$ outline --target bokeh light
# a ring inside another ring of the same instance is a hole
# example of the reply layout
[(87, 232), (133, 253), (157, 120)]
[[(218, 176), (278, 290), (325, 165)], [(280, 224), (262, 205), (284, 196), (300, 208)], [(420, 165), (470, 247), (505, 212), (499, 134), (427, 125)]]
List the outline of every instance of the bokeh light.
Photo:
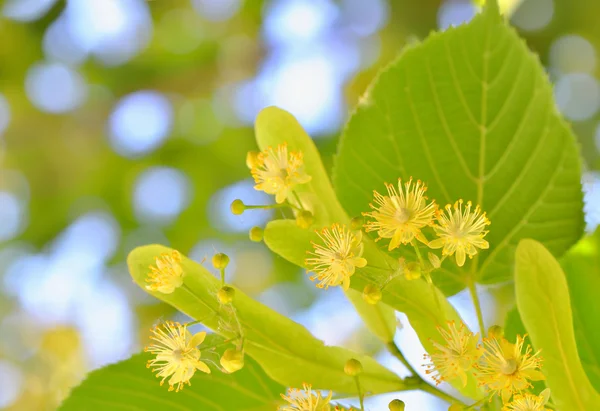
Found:
[(0, 360), (0, 386), (2, 386), (2, 390), (0, 390), (0, 408), (6, 408), (12, 404), (17, 398), (22, 388), (23, 379), (22, 372), (14, 365), (7, 361)]
[(577, 35), (566, 35), (557, 39), (552, 43), (549, 54), (549, 61), (550, 67), (558, 71), (563, 74), (580, 72), (592, 74), (596, 68), (597, 58), (596, 52), (594, 46), (586, 39)]
[(209, 20), (216, 21), (221, 21), (228, 20), (236, 14), (241, 5), (241, 0), (192, 0), (192, 4), (195, 9), (200, 15)]
[(477, 9), (472, 1), (466, 0), (447, 0), (439, 7), (437, 18), (438, 26), (442, 31), (452, 26), (456, 26), (468, 22), (475, 16)]
[(5, 96), (0, 93), (0, 137), (8, 127), (10, 123), (11, 113), (10, 106)]
[(110, 142), (116, 152), (127, 157), (135, 157), (149, 153), (160, 146), (171, 130), (173, 119), (173, 114), (170, 101), (163, 94), (153, 91), (138, 91), (122, 98), (117, 104), (109, 120)]
[(86, 97), (87, 92), (86, 83), (83, 77), (75, 70), (65, 65), (58, 63), (37, 63), (30, 68), (28, 72), (25, 85), (28, 97), (38, 109), (51, 113), (64, 113), (73, 110), (83, 103)]
[(170, 223), (187, 207), (192, 197), (192, 191), (191, 184), (188, 177), (182, 172), (174, 168), (162, 167), (153, 167), (143, 172), (138, 178), (136, 182), (133, 195), (134, 201), (134, 209), (136, 217), (139, 221), (161, 225)]
[(23, 218), (25, 214), (24, 209), (24, 205), (21, 199), (13, 193), (4, 191), (0, 191), (0, 221), (3, 221), (0, 225), (0, 242), (9, 240), (18, 235), (23, 227)]
[(586, 231), (590, 233), (594, 232), (600, 224), (600, 173), (596, 172), (589, 172), (584, 174), (582, 181), (584, 196), (584, 207), (586, 226)]
[(590, 118), (595, 115), (600, 107), (600, 86), (597, 79), (585, 73), (572, 73), (560, 77), (555, 86), (555, 96), (556, 102), (560, 110), (568, 119), (576, 121), (582, 121)]
[(31, 21), (36, 20), (43, 16), (54, 4), (58, 0), (6, 0), (2, 8), (2, 13), (6, 18), (22, 21)]
[(511, 23), (513, 24), (522, 30), (532, 32), (541, 30), (550, 24), (554, 16), (554, 0), (526, 0), (521, 2), (520, 6), (516, 10), (511, 19)]

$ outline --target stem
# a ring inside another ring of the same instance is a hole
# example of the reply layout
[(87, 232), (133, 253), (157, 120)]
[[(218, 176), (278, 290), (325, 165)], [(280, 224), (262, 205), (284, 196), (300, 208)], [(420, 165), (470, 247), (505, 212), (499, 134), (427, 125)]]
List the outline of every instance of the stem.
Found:
[[(301, 201), (299, 196), (296, 191), (293, 190), (292, 192), (295, 198), (298, 203), (301, 210), (304, 210), (304, 208)], [(291, 204), (290, 205), (291, 207)]]
[(390, 353), (395, 357), (402, 362), (402, 363), (409, 371), (413, 376), (418, 376), (417, 372), (415, 370), (404, 356), (397, 345), (396, 346), (395, 342), (391, 341), (386, 344), (386, 346)]
[(222, 285), (222, 287), (225, 286), (225, 269), (220, 269), (220, 273)]
[[(438, 309), (443, 313), (442, 309), (438, 294), (432, 280), (430, 271), (423, 274), (432, 291)], [(424, 269), (424, 261), (417, 244), (416, 244), (414, 240), (411, 243), (419, 260), (422, 269)]]
[(435, 396), (451, 404), (455, 403), (460, 405), (467, 408), (467, 405), (448, 394), (440, 390), (436, 387), (429, 385), (426, 381), (422, 380), (418, 388), (425, 392)]
[(361, 411), (364, 411), (364, 397), (362, 394), (360, 385), (359, 378), (358, 376), (354, 376), (357, 388), (360, 403), (360, 407)]
[(282, 208), (289, 207), (293, 208), (297, 210), (301, 210), (301, 209), (287, 202), (285, 202), (280, 204), (260, 205), (245, 205), (245, 209), (269, 209)]
[(475, 283), (471, 277), (468, 278), (467, 284), (473, 303), (477, 315), (480, 331), (483, 338), (486, 334), (485, 331), (485, 326), (484, 322), (480, 303), (476, 288)]
[(421, 390), (431, 394), (451, 404), (456, 403), (460, 404), (466, 408), (466, 404), (465, 404), (446, 393), (440, 390), (436, 387), (431, 385), (421, 377), (416, 371), (410, 364), (401, 351), (397, 345), (393, 341), (386, 344), (387, 347), (391, 354), (393, 355), (404, 364), (407, 369), (411, 372), (412, 376), (418, 379), (419, 381), (416, 387)]

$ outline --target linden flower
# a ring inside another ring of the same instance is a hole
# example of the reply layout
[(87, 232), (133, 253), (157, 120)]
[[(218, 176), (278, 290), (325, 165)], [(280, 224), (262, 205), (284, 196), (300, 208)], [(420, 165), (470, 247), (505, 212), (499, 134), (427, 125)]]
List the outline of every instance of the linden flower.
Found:
[(165, 294), (173, 293), (174, 290), (183, 284), (183, 280), (184, 272), (180, 264), (181, 262), (181, 257), (180, 253), (174, 250), (170, 254), (164, 253), (155, 259), (156, 263), (156, 266), (150, 266), (150, 273), (148, 273), (146, 289), (154, 291), (158, 291)]
[(437, 218), (438, 224), (433, 226), (438, 238), (432, 241), (428, 244), (432, 249), (443, 248), (442, 255), (452, 255), (456, 253), (456, 261), (458, 266), (463, 266), (467, 255), (471, 258), (478, 253), (477, 248), (484, 249), (489, 249), (489, 243), (483, 239), (488, 232), (484, 228), (491, 223), (487, 218), (485, 211), (482, 215), (479, 205), (471, 212), (472, 204), (469, 200), (464, 208), (463, 206), (463, 200), (459, 200), (452, 206), (449, 204), (445, 206), (445, 212), (439, 212)]
[(311, 180), (311, 176), (307, 175), (303, 169), (303, 154), (300, 152), (288, 152), (286, 143), (280, 145), (275, 149), (270, 147), (258, 154), (255, 160), (252, 164), (251, 173), (256, 183), (254, 189), (265, 192), (275, 196), (276, 203), (280, 204), (284, 202), (295, 185), (306, 183)]
[(303, 386), (303, 390), (290, 388), (287, 393), (287, 396), (281, 394), (281, 396), (288, 404), (279, 407), (279, 411), (330, 411), (331, 407), (329, 403), (332, 396), (332, 392), (325, 398), (321, 397), (321, 393), (312, 391), (312, 385), (304, 383)]
[(479, 334), (474, 334), (462, 323), (457, 327), (455, 321), (449, 321), (447, 330), (438, 326), (438, 330), (446, 342), (446, 346), (433, 341), (432, 342), (436, 350), (433, 354), (424, 356), (432, 361), (426, 365), (427, 369), (426, 374), (432, 374), (432, 376), (438, 385), (443, 381), (450, 381), (459, 377), (464, 386), (466, 386), (467, 380), (467, 371), (471, 370), (475, 364), (481, 357), (483, 353), (483, 349), (478, 344), (479, 338)]
[(356, 267), (365, 267), (367, 263), (366, 259), (361, 257), (363, 248), (362, 242), (362, 235), (360, 231), (354, 234), (346, 227), (335, 224), (330, 228), (325, 228), (318, 234), (324, 245), (312, 243), (315, 251), (308, 253), (313, 256), (304, 260), (309, 270), (316, 274), (310, 277), (311, 281), (319, 280), (318, 288), (341, 285), (344, 290), (348, 290), (350, 283), (350, 278), (354, 273)]
[(512, 402), (508, 404), (503, 407), (503, 411), (550, 411), (545, 406), (549, 399), (550, 393), (549, 389), (546, 389), (538, 396), (528, 393), (521, 395), (516, 395)]
[(427, 205), (425, 193), (428, 188), (419, 180), (413, 184), (412, 178), (407, 182), (401, 185), (401, 179), (398, 180), (398, 192), (394, 185), (386, 184), (388, 195), (382, 195), (374, 190), (374, 200), (376, 205), (370, 204), (372, 211), (362, 215), (375, 219), (365, 224), (366, 231), (377, 231), (379, 238), (391, 238), (388, 248), (390, 251), (398, 247), (402, 244), (408, 244), (415, 238), (427, 245), (427, 240), (421, 231), (422, 228), (432, 224), (437, 205), (433, 201)]
[(203, 342), (206, 336), (206, 332), (200, 332), (193, 335), (187, 330), (187, 326), (174, 322), (166, 322), (162, 326), (158, 326), (151, 330), (153, 334), (149, 338), (155, 342), (144, 349), (144, 351), (154, 354), (156, 358), (148, 361), (147, 368), (154, 367), (152, 371), (157, 372), (156, 377), (162, 377), (161, 386), (169, 376), (169, 391), (175, 390), (177, 392), (181, 390), (186, 384), (190, 385), (189, 381), (197, 370), (207, 373), (211, 372), (209, 368), (204, 362), (200, 361), (201, 353), (197, 346)]
[(484, 339), (485, 351), (480, 364), (476, 365), (478, 372), (476, 376), (481, 385), (485, 385), (494, 394), (499, 394), (505, 404), (511, 396), (531, 386), (529, 380), (533, 381), (544, 380), (544, 376), (539, 370), (543, 361), (539, 356), (539, 351), (532, 355), (532, 349), (529, 345), (523, 354), (524, 337), (517, 336), (516, 344), (512, 344), (504, 338), (500, 339), (490, 338)]

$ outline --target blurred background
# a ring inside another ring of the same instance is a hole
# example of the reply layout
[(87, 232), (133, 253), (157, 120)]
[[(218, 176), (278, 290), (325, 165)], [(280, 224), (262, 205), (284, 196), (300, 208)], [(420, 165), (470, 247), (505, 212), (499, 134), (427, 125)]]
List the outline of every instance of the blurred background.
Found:
[[(263, 244), (249, 243), (246, 231), (274, 217), (269, 212), (258, 210), (233, 217), (228, 206), (235, 197), (257, 205), (271, 200), (255, 190), (244, 162), (247, 150), (256, 149), (251, 128), (254, 117), (264, 106), (277, 105), (292, 112), (314, 138), (330, 167), (342, 124), (378, 69), (390, 62), (406, 44), (423, 39), (429, 32), (470, 20), (478, 9), (465, 0), (0, 0), (0, 409), (13, 410), (52, 410), (87, 371), (127, 357), (145, 345), (149, 327), (159, 319), (178, 315), (133, 285), (124, 262), (128, 251), (139, 245), (155, 242), (171, 246), (199, 261), (219, 250), (232, 256), (230, 280), (255, 298), (307, 326), (318, 337), (330, 344), (341, 344), (377, 355), (390, 362), (375, 339), (361, 329), (360, 321), (338, 289), (318, 293), (302, 271), (271, 255)], [(600, 219), (600, 101), (598, 53), (600, 49), (599, 2), (592, 0), (514, 0), (511, 21), (545, 65), (555, 87), (556, 103), (577, 134), (586, 164), (584, 182), (588, 230), (593, 230)], [(491, 310), (492, 305), (510, 306), (510, 293), (502, 288), (490, 291), (484, 309), (490, 322), (500, 314)], [(398, 337), (418, 363), (422, 353), (407, 323)], [(471, 304), (467, 294), (451, 298), (458, 306)], [(381, 409), (391, 396), (371, 401), (371, 409)], [(409, 403), (422, 399), (417, 393), (400, 396)], [(477, 322), (466, 310), (467, 322)]]

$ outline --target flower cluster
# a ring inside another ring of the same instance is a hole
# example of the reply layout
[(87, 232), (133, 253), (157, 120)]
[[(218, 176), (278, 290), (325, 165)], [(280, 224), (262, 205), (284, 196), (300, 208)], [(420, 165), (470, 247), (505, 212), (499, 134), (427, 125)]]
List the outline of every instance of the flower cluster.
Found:
[[(523, 404), (535, 403), (537, 397), (523, 392), (532, 386), (531, 381), (543, 380), (544, 376), (540, 371), (542, 360), (538, 352), (534, 353), (529, 344), (524, 351), (524, 337), (518, 335), (515, 343), (510, 343), (506, 338), (499, 336), (492, 336), (479, 341), (479, 334), (473, 334), (463, 323), (458, 326), (453, 322), (449, 322), (447, 328), (437, 327), (446, 344), (431, 341), (436, 350), (426, 357), (431, 361), (425, 365), (427, 374), (431, 374), (438, 384), (444, 381), (451, 381), (457, 378), (466, 386), (468, 376), (472, 375), (478, 382), (491, 396), (498, 395), (506, 405), (506, 410), (526, 410), (530, 408), (519, 408)], [(539, 401), (542, 411), (545, 403)], [(514, 396), (513, 402), (507, 403)]]
[(170, 253), (164, 253), (157, 257), (155, 259), (156, 266), (149, 266), (150, 271), (146, 280), (147, 284), (146, 289), (153, 291), (157, 291), (166, 294), (172, 294), (176, 288), (180, 287), (183, 283), (184, 271), (181, 265), (181, 254), (177, 251), (174, 250)]
[(279, 407), (279, 411), (330, 411), (331, 407), (330, 403), (332, 395), (331, 391), (327, 397), (323, 397), (321, 393), (313, 391), (311, 385), (304, 383), (302, 390), (293, 388), (288, 389), (287, 395), (281, 394), (281, 397), (288, 403)]

